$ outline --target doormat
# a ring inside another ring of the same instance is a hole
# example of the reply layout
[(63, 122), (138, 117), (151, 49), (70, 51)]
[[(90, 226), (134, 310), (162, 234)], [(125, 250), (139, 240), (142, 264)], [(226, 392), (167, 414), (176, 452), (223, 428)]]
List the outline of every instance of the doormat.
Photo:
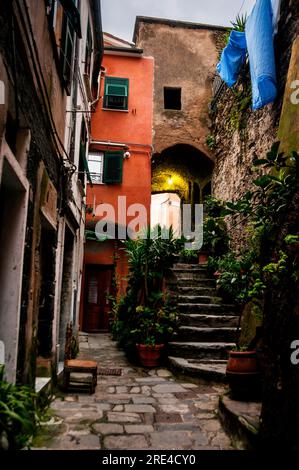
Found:
[(122, 369), (101, 368), (99, 369), (98, 370), (98, 375), (116, 376), (120, 376), (122, 373)]

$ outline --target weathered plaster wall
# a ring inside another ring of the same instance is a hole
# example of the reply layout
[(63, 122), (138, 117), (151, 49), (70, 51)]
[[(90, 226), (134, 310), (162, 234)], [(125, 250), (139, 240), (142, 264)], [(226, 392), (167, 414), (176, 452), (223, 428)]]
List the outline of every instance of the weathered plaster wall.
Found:
[[(185, 23), (157, 20), (143, 21), (142, 17), (136, 25), (135, 38), (137, 47), (143, 48), (146, 55), (152, 55), (155, 60), (154, 101), (154, 151), (160, 153), (166, 148), (178, 143), (190, 144), (211, 157), (213, 157), (206, 144), (206, 138), (209, 133), (209, 126), (210, 122), (208, 108), (211, 97), (213, 76), (218, 58), (217, 45), (217, 33), (224, 30), (211, 27), (202, 27), (198, 25), (189, 26)], [(164, 87), (176, 87), (182, 89), (182, 110), (164, 110)]]

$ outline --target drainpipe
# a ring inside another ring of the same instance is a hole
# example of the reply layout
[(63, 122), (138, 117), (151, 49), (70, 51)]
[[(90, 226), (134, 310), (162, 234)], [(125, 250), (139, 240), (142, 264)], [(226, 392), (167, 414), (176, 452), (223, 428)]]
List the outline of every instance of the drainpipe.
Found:
[(97, 95), (96, 99), (92, 102), (90, 104), (91, 107), (98, 102), (100, 98), (101, 80), (106, 73), (106, 68), (105, 68), (102, 66), (101, 65), (97, 82), (98, 84), (97, 91)]

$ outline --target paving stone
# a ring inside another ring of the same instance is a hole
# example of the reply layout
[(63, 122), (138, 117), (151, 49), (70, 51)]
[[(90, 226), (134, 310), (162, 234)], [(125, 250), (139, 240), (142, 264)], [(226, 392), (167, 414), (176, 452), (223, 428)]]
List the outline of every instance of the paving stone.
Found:
[(221, 430), (221, 426), (219, 420), (215, 419), (211, 420), (205, 420), (203, 419), (199, 421), (201, 429), (202, 429), (205, 431), (211, 432), (215, 432)]
[(176, 383), (170, 383), (172, 384), (167, 383), (165, 384), (159, 384), (155, 386), (152, 388), (153, 392), (158, 393), (168, 393), (185, 392), (185, 389), (180, 385)]
[(51, 403), (51, 409), (54, 410), (64, 410), (68, 411), (73, 410), (80, 409), (80, 404), (77, 402), (71, 402), (61, 401), (55, 400), (55, 401)]
[(116, 405), (114, 406), (112, 411), (116, 412), (123, 411), (124, 409), (124, 405)]
[(177, 450), (190, 449), (192, 445), (192, 440), (190, 436), (190, 431), (166, 431), (164, 432), (156, 432), (150, 435), (151, 447), (156, 450), (162, 449), (165, 450)]
[(172, 377), (173, 374), (168, 370), (166, 369), (159, 369), (157, 372), (157, 376), (163, 378), (163, 377), (165, 378)]
[(139, 396), (135, 396), (137, 397), (132, 397), (132, 400), (134, 404), (155, 404), (156, 402), (155, 398), (149, 397)]
[(101, 410), (96, 410), (93, 412), (88, 411), (88, 414), (86, 411), (82, 410), (82, 411), (70, 414), (68, 413), (64, 416), (65, 418), (65, 422), (69, 423), (82, 421), (83, 420), (87, 422), (89, 421), (92, 422), (101, 419), (103, 416), (103, 411)]
[(198, 403), (194, 403), (194, 406), (199, 409), (202, 410), (206, 410), (208, 411), (217, 409), (217, 404), (216, 404), (212, 402), (200, 402)]
[(85, 426), (85, 427), (80, 430), (70, 429), (67, 434), (67, 435), (72, 436), (81, 436), (90, 434), (90, 432), (89, 428)]
[(131, 434), (145, 434), (154, 432), (154, 427), (151, 425), (125, 425), (125, 429), (126, 433)]
[(199, 449), (203, 447), (204, 446), (209, 446), (209, 440), (206, 434), (198, 431), (199, 432), (192, 433), (192, 438), (194, 441), (194, 449)]
[(160, 412), (156, 412), (155, 417), (155, 422), (158, 423), (178, 423), (182, 422), (182, 418), (180, 414), (178, 413), (173, 413), (169, 414), (161, 411), (162, 412), (158, 411)]
[(154, 383), (152, 384), (160, 383), (165, 381), (165, 379), (161, 377), (148, 377), (144, 378), (135, 378), (136, 382), (143, 384)]
[(145, 438), (143, 435), (131, 435), (127, 436), (109, 436), (104, 439), (104, 445), (105, 449), (113, 450), (111, 449), (139, 450), (148, 449), (149, 447)]
[(125, 405), (125, 410), (126, 412), (145, 413), (155, 413), (156, 411), (154, 407), (150, 405), (144, 404), (127, 404), (129, 405)]
[(136, 413), (112, 412), (108, 412), (107, 414), (107, 418), (109, 422), (121, 422), (128, 423), (141, 422), (141, 416)]
[(88, 395), (79, 395), (78, 398), (78, 402), (80, 403), (84, 403), (91, 404), (91, 403), (96, 401), (96, 397), (93, 395), (94, 396)]
[(203, 419), (213, 419), (217, 416), (215, 415), (217, 414), (213, 413), (199, 412), (201, 413), (196, 413), (195, 416), (197, 418), (200, 420)]
[(132, 387), (130, 391), (131, 394), (139, 394), (141, 392), (141, 388), (139, 387)]
[(163, 412), (168, 413), (186, 413), (190, 412), (188, 405), (187, 405), (183, 403), (174, 403), (176, 404), (160, 405), (160, 408)]
[(172, 393), (153, 393), (152, 396), (156, 398), (176, 398), (174, 394)]
[(193, 389), (198, 387), (198, 385), (191, 383), (182, 383), (181, 385), (185, 388), (189, 389)]
[(151, 376), (156, 376), (157, 375), (157, 371), (154, 369), (150, 370), (149, 369), (148, 375)]
[(93, 428), (94, 432), (104, 435), (114, 434), (123, 434), (124, 430), (123, 426), (119, 424), (101, 423), (96, 423), (92, 425), (92, 430)]
[(64, 399), (65, 402), (77, 402), (78, 400), (78, 396), (66, 396)]
[(97, 408), (97, 409), (105, 411), (107, 411), (111, 410), (112, 405), (107, 403), (98, 403), (96, 404)]
[(188, 391), (183, 392), (175, 393), (175, 397), (179, 399), (179, 400), (196, 399), (197, 399), (197, 394), (193, 391), (188, 390)]
[(158, 398), (158, 402), (163, 405), (178, 403), (179, 401), (178, 399), (173, 397), (168, 397), (170, 398)]
[(50, 444), (48, 448), (52, 449), (63, 450), (97, 450), (101, 448), (99, 437), (93, 434), (82, 436), (62, 436), (53, 439)]

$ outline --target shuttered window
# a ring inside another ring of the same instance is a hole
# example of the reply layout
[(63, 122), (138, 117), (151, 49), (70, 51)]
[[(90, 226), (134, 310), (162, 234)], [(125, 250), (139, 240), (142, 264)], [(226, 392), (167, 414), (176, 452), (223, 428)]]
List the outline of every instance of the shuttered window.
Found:
[(129, 84), (129, 80), (125, 78), (110, 77), (106, 77), (105, 82), (104, 107), (108, 109), (123, 110), (128, 110), (128, 98)]
[(61, 61), (62, 73), (65, 86), (66, 86), (67, 94), (70, 95), (71, 89), (71, 84), (73, 76), (73, 64), (74, 42), (75, 34), (74, 29), (71, 23), (66, 14), (64, 14), (64, 19), (62, 35), (61, 46)]
[(123, 152), (119, 151), (115, 151), (113, 152), (105, 152), (104, 159), (103, 183), (122, 183), (123, 161)]

